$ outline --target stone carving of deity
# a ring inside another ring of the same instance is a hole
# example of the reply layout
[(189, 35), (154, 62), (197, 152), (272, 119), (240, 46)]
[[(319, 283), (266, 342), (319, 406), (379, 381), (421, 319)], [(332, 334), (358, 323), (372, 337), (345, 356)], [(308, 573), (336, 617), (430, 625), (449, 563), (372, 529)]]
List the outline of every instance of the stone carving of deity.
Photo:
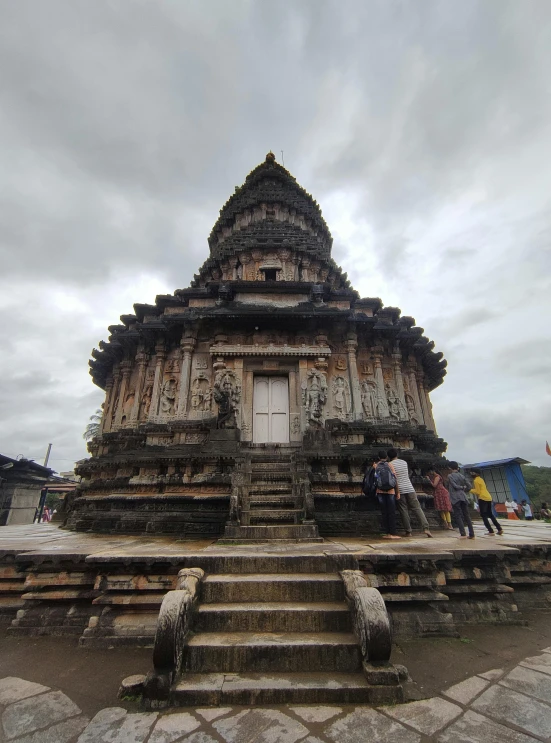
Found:
[(338, 376), (334, 378), (332, 387), (333, 395), (333, 404), (336, 417), (342, 420), (346, 420), (349, 418), (351, 410), (351, 403), (349, 383), (343, 376)]
[(411, 422), (417, 425), (419, 424), (419, 420), (418, 416), (416, 412), (414, 399), (411, 394), (406, 393), (405, 398), (406, 396), (406, 404), (409, 418)]
[(161, 392), (161, 402), (160, 404), (161, 412), (166, 415), (174, 414), (177, 385), (177, 380), (173, 376), (164, 381)]
[(236, 428), (236, 406), (240, 399), (241, 390), (233, 372), (229, 370), (220, 370), (216, 375), (213, 392), (214, 399), (218, 406), (218, 411), (217, 422), (218, 428)]
[(361, 400), (363, 413), (365, 418), (370, 419), (376, 417), (377, 405), (377, 398), (376, 385), (374, 381), (363, 381), (361, 384)]
[(323, 407), (327, 399), (327, 384), (325, 374), (315, 369), (311, 369), (308, 374), (308, 380), (303, 387), (303, 404), (306, 409), (308, 419), (310, 423), (319, 424), (322, 422)]
[(402, 402), (394, 389), (391, 385), (387, 384), (386, 386), (386, 390), (388, 406), (390, 417), (398, 420), (404, 417), (405, 410)]
[(146, 384), (141, 400), (142, 411), (144, 416), (146, 417), (149, 415), (152, 398), (153, 390), (153, 382), (149, 380)]
[(194, 411), (200, 412), (209, 411), (211, 407), (211, 390), (208, 377), (201, 371), (193, 381), (191, 387), (191, 405)]

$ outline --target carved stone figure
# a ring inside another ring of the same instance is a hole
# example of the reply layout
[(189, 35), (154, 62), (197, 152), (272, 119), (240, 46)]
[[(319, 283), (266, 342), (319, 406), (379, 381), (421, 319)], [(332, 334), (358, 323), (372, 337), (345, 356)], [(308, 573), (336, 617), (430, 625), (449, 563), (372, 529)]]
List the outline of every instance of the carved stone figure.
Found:
[(215, 380), (213, 392), (214, 399), (218, 406), (218, 413), (217, 422), (218, 428), (236, 428), (236, 406), (240, 399), (240, 387), (233, 372), (227, 369), (218, 371)]
[(398, 420), (404, 418), (406, 412), (403, 404), (393, 387), (387, 383), (386, 388), (387, 400), (390, 417)]
[(406, 396), (406, 402), (408, 414), (410, 421), (415, 424), (419, 426), (419, 419), (415, 408), (415, 404), (414, 399), (411, 395), (406, 393), (405, 398)]
[(343, 376), (338, 376), (334, 378), (332, 387), (333, 395), (333, 404), (336, 417), (342, 420), (346, 420), (349, 418), (351, 410), (351, 404), (350, 389), (348, 381)]
[(209, 411), (211, 407), (211, 400), (212, 396), (208, 376), (201, 371), (193, 381), (191, 387), (191, 405), (194, 411), (199, 412)]
[(306, 409), (308, 419), (310, 423), (318, 424), (322, 422), (323, 407), (327, 400), (327, 384), (325, 374), (315, 369), (311, 369), (308, 374), (308, 380), (303, 390), (303, 404)]
[(148, 382), (145, 387), (141, 400), (142, 411), (142, 415), (146, 417), (149, 415), (152, 398), (153, 388), (153, 382)]
[(160, 405), (162, 414), (169, 415), (174, 414), (177, 386), (177, 380), (171, 376), (170, 378), (166, 379), (162, 386), (161, 395), (161, 401)]
[(376, 417), (377, 405), (377, 398), (376, 385), (374, 381), (363, 381), (361, 384), (361, 400), (363, 413), (365, 418), (370, 419)]

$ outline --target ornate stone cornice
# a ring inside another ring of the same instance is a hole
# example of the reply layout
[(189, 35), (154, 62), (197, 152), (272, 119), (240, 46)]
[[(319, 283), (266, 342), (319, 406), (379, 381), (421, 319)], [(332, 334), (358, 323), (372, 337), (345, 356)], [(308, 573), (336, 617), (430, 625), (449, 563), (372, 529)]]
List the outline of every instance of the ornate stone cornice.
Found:
[(302, 346), (279, 345), (217, 345), (210, 346), (210, 353), (214, 356), (296, 356), (300, 357), (311, 356), (317, 356), (322, 357), (331, 355), (331, 349), (327, 346), (301, 345)]

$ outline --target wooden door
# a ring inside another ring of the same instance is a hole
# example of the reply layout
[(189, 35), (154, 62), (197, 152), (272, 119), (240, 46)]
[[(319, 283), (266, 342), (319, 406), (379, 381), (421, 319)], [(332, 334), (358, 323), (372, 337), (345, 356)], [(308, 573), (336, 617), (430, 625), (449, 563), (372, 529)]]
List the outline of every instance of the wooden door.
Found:
[(289, 399), (288, 378), (280, 376), (255, 376), (254, 381), (253, 410), (253, 443), (289, 443)]

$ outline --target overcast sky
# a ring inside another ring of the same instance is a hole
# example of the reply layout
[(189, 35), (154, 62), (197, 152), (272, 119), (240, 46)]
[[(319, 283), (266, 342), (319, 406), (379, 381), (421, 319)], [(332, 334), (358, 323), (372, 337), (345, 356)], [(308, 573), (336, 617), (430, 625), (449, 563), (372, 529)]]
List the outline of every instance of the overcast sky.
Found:
[(53, 442), (51, 467), (66, 471), (87, 454), (81, 431), (104, 397), (88, 375), (89, 352), (133, 305), (187, 286), (208, 252), (207, 237), (223, 203), (270, 148), (320, 204), (334, 238), (333, 254), (362, 296), (375, 296), (413, 316), (448, 359), (448, 376), (432, 397), (439, 434), (449, 442), (448, 457), (467, 462), (517, 456), (551, 467), (544, 448), (551, 435), (551, 3), (547, 0), (406, 0), (230, 0), (111, 0), (0, 0), (0, 453), (43, 460), (48, 442)]

